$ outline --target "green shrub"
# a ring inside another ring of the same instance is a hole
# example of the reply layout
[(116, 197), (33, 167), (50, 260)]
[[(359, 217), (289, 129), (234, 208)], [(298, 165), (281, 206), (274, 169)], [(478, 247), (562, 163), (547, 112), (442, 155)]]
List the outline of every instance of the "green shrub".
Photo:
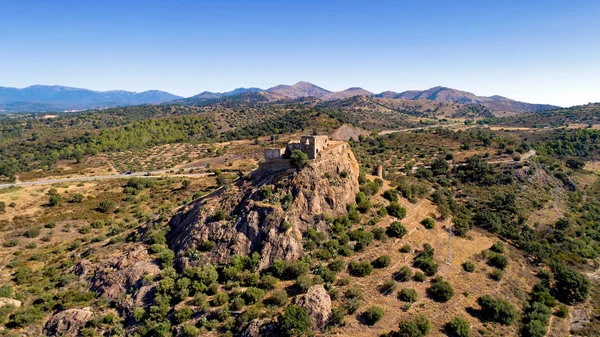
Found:
[(42, 311), (36, 307), (21, 307), (14, 313), (11, 319), (11, 324), (16, 327), (21, 328), (34, 324), (38, 323), (42, 319), (43, 315)]
[(390, 203), (386, 208), (388, 214), (399, 219), (403, 219), (406, 215), (407, 210), (398, 203), (396, 202), (390, 202)]
[(290, 162), (292, 166), (297, 168), (301, 168), (307, 165), (308, 163), (308, 155), (299, 149), (294, 149), (290, 155)]
[(313, 281), (312, 280), (309, 276), (305, 275), (302, 275), (297, 278), (295, 283), (294, 285), (299, 292), (303, 293), (307, 292), (312, 285), (313, 285)]
[(399, 250), (399, 252), (403, 253), (407, 253), (411, 251), (411, 246), (408, 244), (404, 244)]
[(398, 293), (398, 297), (401, 301), (405, 302), (412, 303), (416, 302), (418, 299), (418, 294), (416, 290), (411, 288), (404, 288)]
[(429, 332), (431, 328), (429, 320), (425, 315), (419, 315), (412, 321), (404, 321), (399, 324), (399, 330), (391, 334), (392, 336), (397, 337), (419, 337), (426, 336)]
[(562, 304), (561, 305), (560, 304), (556, 313), (556, 316), (561, 318), (565, 318), (569, 316), (569, 310), (567, 306)]
[(493, 254), (489, 257), (488, 262), (488, 264), (501, 270), (505, 269), (508, 263), (508, 262), (505, 256), (500, 254)]
[(40, 227), (34, 226), (30, 226), (22, 235), (28, 238), (34, 238), (40, 235)]
[(339, 258), (338, 258), (329, 263), (328, 266), (329, 269), (335, 272), (338, 272), (344, 269), (345, 265), (345, 261), (343, 259)]
[(576, 271), (567, 268), (561, 265), (553, 267), (556, 283), (556, 291), (560, 300), (568, 304), (582, 302), (587, 299), (590, 287), (590, 281), (586, 276)]
[(247, 304), (253, 304), (259, 302), (265, 295), (265, 291), (261, 289), (253, 287), (248, 287), (244, 293), (243, 297)]
[(260, 279), (260, 287), (264, 289), (269, 290), (275, 289), (276, 285), (277, 287), (278, 280), (276, 277), (269, 275), (263, 275)]
[(173, 316), (175, 324), (180, 324), (190, 319), (193, 313), (192, 309), (191, 308), (187, 306), (183, 306), (174, 312)]
[(386, 233), (386, 229), (382, 227), (376, 227), (371, 230), (375, 239), (378, 240), (385, 240), (387, 237)]
[(495, 299), (488, 295), (483, 296), (478, 298), (478, 301), (477, 301), (481, 308), (481, 315), (484, 320), (492, 321), (506, 325), (510, 325), (516, 317), (517, 313), (513, 306), (508, 302), (504, 300), (499, 299)]
[(60, 204), (62, 198), (61, 197), (59, 194), (55, 194), (49, 196), (48, 204), (52, 207), (57, 206)]
[(312, 325), (307, 311), (303, 308), (297, 305), (289, 305), (284, 311), (277, 319), (277, 325), (279, 332), (281, 336), (301, 336), (310, 330)]
[(490, 278), (496, 281), (500, 281), (503, 277), (504, 274), (502, 270), (494, 269), (490, 274)]
[(440, 277), (438, 277), (431, 281), (431, 286), (427, 290), (428, 295), (435, 301), (440, 302), (446, 302), (452, 298), (454, 294), (454, 290), (449, 282), (445, 281)]
[(382, 195), (384, 198), (391, 202), (397, 202), (398, 200), (398, 193), (397, 191), (392, 189), (389, 189), (385, 191), (384, 192)]
[(397, 288), (397, 283), (392, 279), (387, 279), (383, 284), (379, 286), (379, 292), (385, 295), (388, 295), (394, 292)]
[(283, 289), (278, 289), (274, 291), (273, 291), (267, 301), (268, 304), (272, 304), (278, 306), (282, 306), (287, 303), (288, 297), (287, 292)]
[(385, 268), (389, 266), (391, 262), (391, 260), (390, 256), (386, 255), (381, 255), (383, 256), (380, 256), (372, 262), (373, 267), (378, 268)]
[(2, 284), (4, 285), (0, 286), (0, 297), (7, 298), (12, 298), (13, 290), (14, 290), (13, 286), (12, 286), (8, 284)]
[(421, 224), (427, 229), (433, 229), (435, 226), (435, 220), (429, 217), (422, 219)]
[(373, 266), (367, 261), (353, 261), (349, 263), (348, 267), (348, 271), (352, 276), (363, 277), (369, 275), (373, 270)]
[(451, 321), (446, 324), (445, 329), (447, 333), (451, 336), (456, 337), (471, 337), (471, 327), (468, 321), (461, 317), (457, 316), (452, 319)]
[(211, 302), (212, 306), (216, 307), (221, 306), (228, 302), (229, 301), (229, 297), (227, 293), (223, 292), (217, 292), (213, 297)]
[(384, 312), (382, 308), (375, 306), (371, 306), (373, 307), (369, 307), (362, 315), (362, 318), (364, 322), (368, 325), (373, 325), (383, 318), (384, 314)]
[(192, 325), (187, 325), (183, 327), (183, 336), (186, 337), (197, 337), (199, 334), (199, 329), (196, 327)]
[(406, 229), (400, 222), (396, 221), (394, 221), (388, 226), (387, 231), (387, 235), (391, 237), (401, 238), (408, 233)]
[(213, 220), (216, 221), (222, 221), (226, 219), (227, 219), (227, 214), (225, 211), (218, 209), (220, 210), (216, 210), (212, 217)]
[(83, 201), (84, 197), (82, 194), (78, 193), (77, 192), (72, 198), (70, 202), (75, 203), (81, 203)]
[(462, 264), (463, 271), (464, 270), (470, 273), (474, 272), (475, 268), (475, 264), (470, 261), (467, 261)]
[(498, 241), (492, 245), (490, 249), (492, 251), (499, 254), (503, 254), (505, 251), (504, 245), (503, 242), (499, 241)]
[(99, 203), (97, 210), (103, 213), (108, 213), (113, 211), (115, 207), (115, 202), (112, 200), (108, 199)]
[(426, 279), (426, 275), (422, 272), (416, 272), (413, 277), (413, 281), (418, 282), (424, 282)]
[(393, 274), (393, 279), (399, 282), (408, 282), (412, 277), (412, 270), (407, 266), (402, 266), (398, 271)]

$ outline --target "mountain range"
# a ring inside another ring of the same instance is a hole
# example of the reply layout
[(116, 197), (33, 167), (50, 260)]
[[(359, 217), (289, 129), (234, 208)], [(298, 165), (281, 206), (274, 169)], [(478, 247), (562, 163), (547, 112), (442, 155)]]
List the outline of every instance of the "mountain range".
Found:
[(137, 93), (136, 92), (116, 90), (112, 91), (98, 91), (54, 85), (55, 86), (34, 85), (22, 89), (6, 87), (0, 87), (0, 112), (36, 112), (78, 110), (94, 108), (121, 106), (144, 104), (157, 104), (183, 98), (163, 91), (151, 90)]
[(428, 100), (466, 104), (479, 104), (499, 113), (527, 113), (553, 109), (559, 107), (546, 104), (535, 104), (517, 101), (501, 96), (478, 96), (472, 93), (455, 89), (439, 86), (424, 90), (411, 90), (402, 92), (386, 91), (376, 94), (359, 87), (354, 87), (341, 91), (333, 92), (308, 82), (301, 81), (293, 85), (279, 85), (268, 89), (252, 88), (239, 88), (226, 92), (212, 92), (206, 91), (188, 98), (177, 96), (164, 91), (152, 90), (139, 93), (126, 91), (108, 91), (102, 92), (69, 87), (36, 85), (22, 89), (0, 87), (0, 112), (30, 112), (76, 110), (102, 107), (167, 103), (189, 105), (197, 105), (209, 102), (239, 98), (239, 102), (256, 102), (261, 103), (293, 101), (298, 99), (311, 98), (321, 101), (343, 100), (356, 96), (367, 96), (376, 99), (415, 100)]

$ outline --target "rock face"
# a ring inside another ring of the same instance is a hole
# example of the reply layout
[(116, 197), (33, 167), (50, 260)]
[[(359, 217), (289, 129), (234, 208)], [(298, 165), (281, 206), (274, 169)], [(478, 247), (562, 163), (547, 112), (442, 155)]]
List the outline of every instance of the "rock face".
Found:
[(145, 285), (142, 280), (144, 276), (153, 276), (160, 273), (160, 268), (154, 263), (152, 258), (148, 254), (147, 249), (141, 245), (134, 244), (128, 247), (124, 248), (120, 256), (112, 257), (108, 258), (97, 265), (85, 260), (78, 265), (76, 272), (83, 277), (89, 279), (90, 287), (99, 295), (104, 295), (109, 299), (113, 300), (120, 299), (122, 309), (128, 309), (132, 310), (136, 307), (142, 307), (145, 303), (145, 297), (152, 288), (152, 285)]
[(82, 309), (69, 309), (56, 314), (45, 324), (45, 332), (47, 336), (78, 336), (81, 328), (83, 328), (88, 321), (93, 318), (93, 313), (90, 308), (84, 308)]
[(318, 329), (320, 330), (325, 328), (331, 312), (331, 299), (323, 285), (317, 285), (311, 287), (305, 295), (298, 297), (294, 303), (300, 306), (307, 310), (311, 321), (313, 329)]
[(21, 301), (9, 298), (0, 298), (0, 307), (2, 307), (6, 305), (12, 305), (16, 308), (22, 307), (21, 306)]
[[(359, 189), (358, 182), (359, 169), (355, 158), (347, 143), (332, 141), (319, 155), (317, 159), (310, 161), (306, 167), (298, 170), (292, 169), (272, 174), (266, 169), (260, 169), (254, 173), (251, 179), (240, 181), (227, 190), (223, 189), (201, 199), (195, 200), (186, 206), (170, 220), (171, 231), (167, 237), (171, 247), (177, 254), (177, 259), (181, 266), (200, 265), (207, 262), (218, 263), (227, 263), (233, 254), (248, 255), (258, 251), (262, 256), (259, 268), (267, 268), (273, 259), (295, 260), (303, 256), (302, 235), (308, 228), (315, 227), (322, 230), (326, 228), (322, 215), (336, 216), (345, 214), (348, 203), (353, 202)], [(210, 240), (216, 244), (215, 248), (201, 254), (189, 253), (200, 249), (201, 243)], [(273, 193), (264, 193), (266, 189), (271, 189)]]
[(272, 336), (275, 337), (277, 336), (277, 332), (273, 322), (266, 320), (261, 320), (255, 319), (248, 323), (245, 329), (244, 329), (236, 336), (241, 337), (268, 337)]

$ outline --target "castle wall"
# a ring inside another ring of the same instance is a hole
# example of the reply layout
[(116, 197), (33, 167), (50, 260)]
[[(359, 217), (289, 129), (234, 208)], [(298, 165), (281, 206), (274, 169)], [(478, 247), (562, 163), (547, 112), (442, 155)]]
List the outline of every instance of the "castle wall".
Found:
[(264, 155), (265, 161), (270, 161), (282, 159), (285, 149), (265, 149), (264, 151)]

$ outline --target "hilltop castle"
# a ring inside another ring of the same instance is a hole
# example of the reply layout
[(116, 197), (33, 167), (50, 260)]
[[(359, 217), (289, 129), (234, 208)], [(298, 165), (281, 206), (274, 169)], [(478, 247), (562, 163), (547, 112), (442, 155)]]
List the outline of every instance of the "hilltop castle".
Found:
[(317, 158), (320, 152), (329, 145), (329, 137), (325, 135), (312, 135), (310, 136), (302, 136), (299, 142), (289, 142), (285, 148), (270, 148), (264, 150), (264, 156), (265, 162), (270, 162), (288, 159), (294, 149), (298, 149), (307, 154), (309, 160), (313, 160)]

